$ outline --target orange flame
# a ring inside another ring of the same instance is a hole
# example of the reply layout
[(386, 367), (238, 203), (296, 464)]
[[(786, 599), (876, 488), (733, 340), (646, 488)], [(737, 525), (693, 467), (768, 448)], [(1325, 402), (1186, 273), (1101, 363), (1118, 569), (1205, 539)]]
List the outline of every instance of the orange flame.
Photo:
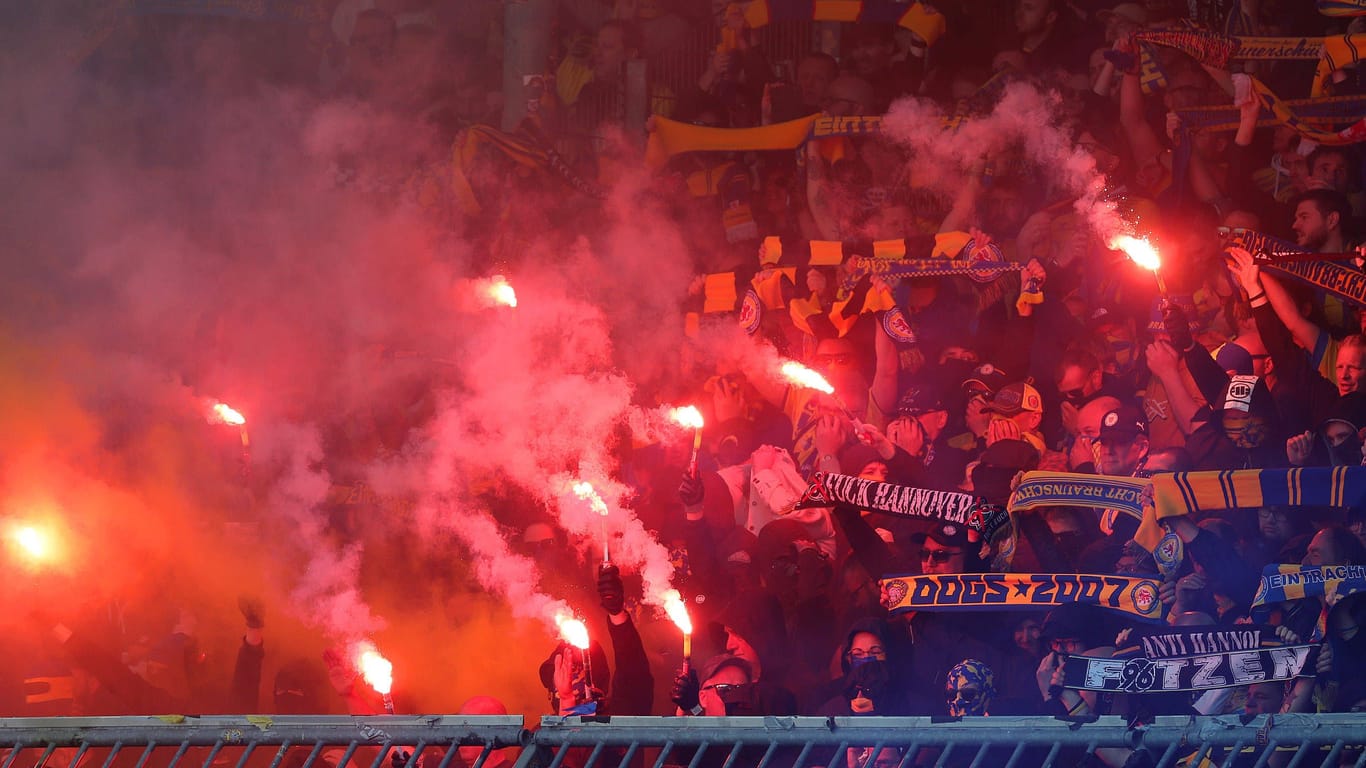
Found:
[(676, 423), (686, 428), (697, 429), (702, 429), (704, 425), (703, 417), (699, 409), (695, 406), (689, 406), (670, 409), (670, 419)]
[(608, 507), (589, 482), (583, 481), (574, 483), (572, 487), (573, 492), (581, 499), (588, 501), (593, 511), (605, 517), (609, 514)]
[(834, 387), (819, 373), (795, 361), (785, 361), (780, 368), (784, 377), (799, 387), (814, 389), (829, 395), (834, 395)]
[(53, 555), (54, 547), (50, 533), (32, 525), (21, 524), (16, 526), (11, 530), (10, 539), (17, 550), (28, 560), (35, 563), (49, 559)]
[(491, 299), (497, 304), (513, 308), (517, 307), (517, 299), (515, 291), (503, 275), (494, 275), (488, 288), (488, 293)]
[(239, 412), (222, 402), (213, 404), (212, 409), (217, 421), (225, 424), (237, 426), (244, 425), (246, 421), (244, 416)]
[(557, 615), (556, 620), (561, 638), (570, 644), (582, 650), (588, 650), (590, 643), (587, 628), (583, 621), (566, 615)]
[(383, 695), (389, 694), (392, 687), (392, 663), (381, 655), (372, 643), (364, 642), (359, 645), (359, 653), (357, 663), (363, 678), (375, 691)]
[(686, 636), (693, 633), (693, 626), (685, 605), (678, 590), (670, 589), (664, 593), (663, 607), (669, 617)]
[(1113, 250), (1122, 250), (1133, 261), (1141, 267), (1156, 272), (1161, 266), (1161, 260), (1157, 250), (1145, 237), (1141, 239), (1128, 235), (1117, 235), (1110, 240), (1107, 246)]

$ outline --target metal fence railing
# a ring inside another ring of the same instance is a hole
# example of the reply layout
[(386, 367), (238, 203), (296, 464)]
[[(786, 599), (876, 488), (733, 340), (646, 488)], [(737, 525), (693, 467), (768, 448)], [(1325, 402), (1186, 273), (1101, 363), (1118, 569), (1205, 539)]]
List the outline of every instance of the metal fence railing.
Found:
[(1115, 716), (1080, 723), (1040, 717), (995, 717), (962, 719), (767, 717), (703, 718), (643, 717), (589, 718), (543, 718), (537, 730), (526, 730), (520, 717), (467, 716), (315, 717), (157, 717), (0, 719), (0, 768), (180, 768), (184, 766), (252, 768), (454, 768), (485, 768), (499, 749), (497, 762), (519, 768), (607, 768), (683, 766), (690, 768), (905, 768), (928, 765), (1021, 768), (1027, 766), (1122, 765), (1141, 751), (1137, 764), (1157, 766), (1366, 766), (1366, 714), (1257, 716), (1245, 722), (1235, 717), (1160, 717), (1137, 728)]

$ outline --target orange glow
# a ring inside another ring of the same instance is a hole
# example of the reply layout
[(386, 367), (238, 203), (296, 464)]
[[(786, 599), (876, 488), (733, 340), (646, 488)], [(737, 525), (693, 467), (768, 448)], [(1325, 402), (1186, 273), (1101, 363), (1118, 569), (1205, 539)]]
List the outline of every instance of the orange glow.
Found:
[(360, 645), (357, 664), (364, 680), (377, 692), (383, 695), (389, 694), (392, 687), (392, 663), (383, 657), (371, 643), (365, 642)]
[(834, 395), (834, 387), (819, 373), (795, 361), (785, 361), (780, 368), (784, 377), (797, 386), (816, 390), (829, 395)]
[(680, 594), (677, 590), (669, 589), (664, 594), (664, 610), (669, 617), (686, 636), (692, 634), (693, 628), (691, 620)]
[(593, 511), (605, 517), (609, 514), (608, 507), (589, 482), (583, 481), (575, 483), (572, 487), (573, 492), (581, 499), (588, 501)]
[(19, 525), (12, 531), (11, 538), (14, 543), (25, 556), (34, 562), (48, 559), (53, 550), (50, 534), (34, 526), (28, 525)]
[(704, 422), (702, 414), (697, 407), (691, 405), (684, 407), (671, 409), (670, 414), (670, 419), (676, 423), (684, 427), (699, 430), (704, 427)]
[(497, 304), (513, 308), (517, 307), (517, 299), (515, 291), (502, 275), (494, 275), (488, 288), (488, 293), (491, 299)]
[(555, 618), (562, 640), (582, 650), (587, 650), (590, 644), (588, 632), (584, 622), (570, 616), (560, 615)]
[(1117, 235), (1110, 240), (1108, 247), (1114, 250), (1122, 250), (1132, 260), (1141, 267), (1156, 272), (1161, 266), (1161, 260), (1157, 250), (1146, 238), (1141, 239), (1126, 235)]
[(244, 425), (246, 421), (244, 416), (239, 412), (222, 402), (218, 402), (212, 406), (212, 410), (218, 422), (230, 425), (239, 426)]

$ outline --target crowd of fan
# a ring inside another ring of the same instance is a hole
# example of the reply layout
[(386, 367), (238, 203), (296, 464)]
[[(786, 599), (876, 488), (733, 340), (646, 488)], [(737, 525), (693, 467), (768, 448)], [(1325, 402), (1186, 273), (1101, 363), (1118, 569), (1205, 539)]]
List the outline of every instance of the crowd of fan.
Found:
[[(952, 184), (916, 178), (915, 152), (878, 136), (815, 140), (799, 152), (697, 153), (674, 157), (644, 192), (670, 212), (688, 244), (696, 274), (757, 270), (761, 239), (878, 240), (972, 231), (977, 249), (989, 240), (1024, 273), (998, 278), (995, 291), (966, 278), (915, 278), (888, 286), (915, 338), (894, 337), (873, 313), (844, 326), (768, 312), (759, 332), (830, 379), (839, 400), (783, 389), (733, 366), (693, 372), (707, 422), (700, 468), (678, 484), (679, 456), (644, 450), (626, 458), (644, 518), (676, 552), (683, 592), (699, 615), (699, 648), (718, 655), (688, 672), (648, 652), (640, 634), (661, 621), (635, 613), (620, 574), (605, 568), (596, 583), (613, 651), (593, 664), (601, 711), (619, 714), (1026, 714), (1347, 711), (1366, 704), (1365, 654), (1318, 656), (1318, 677), (1223, 691), (1219, 696), (1097, 697), (1056, 688), (1062, 655), (1109, 653), (1124, 621), (1090, 608), (1024, 613), (886, 613), (877, 584), (887, 574), (983, 572), (989, 566), (960, 525), (917, 522), (851, 509), (791, 511), (816, 470), (933, 489), (960, 490), (1003, 504), (1016, 472), (1037, 469), (1124, 476), (1183, 470), (1361, 465), (1366, 427), (1366, 311), (1263, 269), (1249, 252), (1222, 243), (1220, 227), (1264, 230), (1318, 253), (1349, 254), (1366, 206), (1356, 148), (1316, 147), (1289, 127), (1256, 128), (1258, 103), (1244, 100), (1238, 132), (1183, 131), (1175, 109), (1233, 103), (1229, 73), (1208, 69), (1176, 50), (1153, 47), (1166, 73), (1165, 89), (1143, 93), (1132, 35), (1194, 17), (1184, 3), (1039, 0), (950, 4), (942, 31), (845, 24), (835, 57), (820, 51), (778, 61), (737, 4), (691, 3), (566, 1), (557, 9), (554, 54), (522, 94), (501, 93), (501, 69), (436, 2), (342, 1), (314, 85), (329, 98), (366, 103), (426, 126), (434, 151), (402, 154), (410, 165), (371, 174), (406, 181), (443, 160), (468, 124), (496, 122), (505, 98), (535, 104), (518, 133), (549, 142), (582, 179), (605, 179), (637, 142), (605, 145), (604, 123), (621, 123), (629, 61), (659, 72), (699, 34), (714, 41), (696, 79), (650, 78), (650, 111), (699, 126), (758, 126), (810, 114), (877, 115), (903, 96), (935, 100), (951, 113), (1000, 73), (1056, 95), (1059, 114), (1105, 179), (1106, 195), (1172, 253), (1163, 271), (1171, 298), (1159, 297), (1151, 276), (1102, 244), (1051, 173), (1019, 151), (984, 159)], [(1174, 522), (1189, 556), (1162, 592), (1174, 625), (1228, 625), (1247, 619), (1258, 575), (1266, 563), (1366, 564), (1364, 518), (1338, 510), (1263, 507)], [(568, 188), (492, 152), (467, 169), (483, 212), (461, 213), (450, 195), (423, 198), (504, 262), (513, 262), (530, 220), (592, 229), (602, 202)], [(1128, 519), (1058, 508), (1020, 514), (1016, 572), (1156, 574)], [(1348, 29), (1299, 0), (1192, 4), (1197, 21), (1220, 23), (1234, 13), (1262, 34), (1320, 34)], [(825, 313), (840, 296), (839, 268), (796, 265), (789, 291)], [(585, 705), (570, 650), (547, 659), (540, 672), (557, 713)], [(1286, 99), (1306, 95), (1311, 71), (1299, 62), (1256, 62), (1257, 75)], [(1287, 636), (1308, 641), (1323, 606), (1309, 598), (1277, 612)], [(1366, 603), (1347, 600), (1327, 628), (1352, 648)], [(527, 527), (524, 544), (541, 552), (565, 546), (546, 525)], [(1359, 67), (1333, 76), (1336, 95), (1360, 92)], [(260, 660), (243, 678), (241, 706), (253, 709)], [(275, 686), (283, 701), (307, 687), (301, 669)], [(1192, 141), (1191, 162), (1173, 177), (1173, 145)], [(142, 690), (126, 670), (103, 669), (125, 691)], [(1044, 299), (1015, 306), (1023, 283)], [(363, 185), (373, 164), (338, 178)], [(568, 582), (582, 569), (569, 562), (555, 572)], [(337, 690), (352, 690), (344, 665), (338, 666)], [(242, 649), (260, 644), (259, 616)], [(1251, 386), (1250, 397), (1229, 396), (1235, 382)]]

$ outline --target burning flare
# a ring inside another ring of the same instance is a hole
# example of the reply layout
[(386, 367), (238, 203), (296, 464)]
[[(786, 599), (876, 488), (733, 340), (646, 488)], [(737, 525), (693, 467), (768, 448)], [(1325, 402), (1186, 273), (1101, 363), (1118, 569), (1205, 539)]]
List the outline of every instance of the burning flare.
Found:
[(586, 481), (581, 481), (573, 484), (572, 489), (575, 494), (581, 499), (588, 501), (592, 510), (597, 513), (605, 517), (609, 515), (609, 510), (606, 504), (593, 487), (592, 484)]
[(239, 412), (222, 402), (217, 402), (211, 408), (217, 422), (235, 426), (243, 426), (246, 422), (245, 417)]
[(699, 409), (695, 406), (689, 406), (670, 409), (670, 419), (681, 426), (687, 428), (698, 430), (704, 428), (704, 422), (703, 417)]
[(678, 590), (670, 589), (665, 592), (663, 605), (667, 615), (685, 635), (691, 635), (693, 631), (693, 626), (685, 605)]
[(781, 367), (781, 372), (784, 377), (797, 386), (816, 390), (832, 396), (835, 391), (833, 386), (819, 373), (795, 361), (785, 361)]
[(49, 559), (53, 551), (53, 543), (49, 533), (35, 526), (21, 524), (13, 528), (10, 535), (10, 539), (18, 551), (27, 559), (35, 563)]
[(488, 294), (495, 304), (501, 305), (513, 308), (517, 308), (517, 299), (515, 291), (503, 275), (494, 275), (488, 288)]
[(357, 665), (365, 682), (382, 695), (390, 694), (392, 686), (392, 663), (381, 655), (372, 643), (366, 642), (360, 643)]
[(1128, 235), (1117, 235), (1110, 240), (1108, 247), (1113, 250), (1121, 250), (1133, 261), (1141, 267), (1156, 272), (1161, 266), (1161, 260), (1157, 250), (1146, 238), (1141, 239)]
[(587, 628), (583, 621), (566, 615), (557, 615), (556, 620), (561, 638), (566, 642), (582, 650), (587, 650), (590, 644)]

